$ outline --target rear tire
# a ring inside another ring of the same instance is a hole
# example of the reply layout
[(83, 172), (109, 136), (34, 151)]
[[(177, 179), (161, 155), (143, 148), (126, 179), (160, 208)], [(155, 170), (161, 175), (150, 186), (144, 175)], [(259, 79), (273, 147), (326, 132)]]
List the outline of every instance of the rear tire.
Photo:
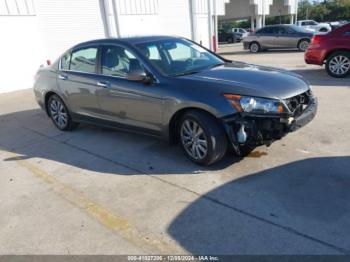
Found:
[(57, 95), (55, 94), (50, 96), (47, 105), (47, 109), (50, 117), (52, 121), (57, 128), (62, 131), (67, 131), (72, 130), (78, 126), (78, 123), (74, 122), (72, 119), (68, 109), (61, 98)]
[(227, 42), (230, 43), (234, 43), (234, 39), (232, 37), (228, 37), (230, 38), (227, 38)]
[(178, 128), (179, 137), (181, 144), (186, 156), (193, 162), (200, 165), (210, 165), (221, 160), (227, 152), (228, 144), (226, 134), (222, 126), (220, 126), (214, 117), (204, 112), (195, 110), (187, 112), (183, 115), (179, 123)]
[(347, 76), (350, 72), (350, 52), (340, 51), (341, 52), (336, 52), (329, 57), (327, 59), (326, 65), (325, 67), (328, 74), (333, 77), (338, 78), (342, 78)]
[(249, 47), (251, 53), (258, 53), (261, 49), (260, 44), (257, 42), (252, 42)]
[(300, 40), (298, 44), (298, 48), (300, 52), (305, 52), (308, 48), (310, 44), (310, 40), (306, 39), (301, 39), (303, 40)]

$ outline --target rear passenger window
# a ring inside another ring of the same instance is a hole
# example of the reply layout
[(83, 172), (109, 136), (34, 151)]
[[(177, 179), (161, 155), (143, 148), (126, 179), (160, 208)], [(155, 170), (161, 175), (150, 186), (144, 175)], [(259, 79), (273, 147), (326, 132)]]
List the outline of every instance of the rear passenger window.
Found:
[(266, 27), (261, 29), (256, 33), (261, 34), (272, 34), (273, 32), (273, 28), (271, 27)]
[(81, 49), (74, 51), (73, 50), (70, 66), (70, 70), (89, 73), (95, 73), (96, 59), (97, 51), (97, 47), (90, 47), (88, 48)]
[(71, 56), (70, 52), (69, 52), (65, 54), (61, 59), (60, 69), (63, 70), (69, 70), (70, 60)]

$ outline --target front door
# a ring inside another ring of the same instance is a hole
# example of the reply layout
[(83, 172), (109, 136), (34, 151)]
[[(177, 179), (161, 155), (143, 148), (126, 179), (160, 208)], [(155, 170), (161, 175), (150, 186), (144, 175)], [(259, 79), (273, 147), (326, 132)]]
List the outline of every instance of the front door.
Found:
[(162, 112), (162, 102), (161, 89), (160, 85), (156, 83), (150, 84), (146, 84), (142, 82), (137, 82), (126, 80), (127, 73), (133, 70), (142, 69), (140, 62), (132, 53), (122, 46), (116, 45), (105, 45), (101, 47), (101, 62), (100, 73), (98, 83), (99, 89), (98, 91), (101, 113), (105, 119), (113, 121), (128, 127), (151, 130), (158, 133), (162, 130), (161, 122)]

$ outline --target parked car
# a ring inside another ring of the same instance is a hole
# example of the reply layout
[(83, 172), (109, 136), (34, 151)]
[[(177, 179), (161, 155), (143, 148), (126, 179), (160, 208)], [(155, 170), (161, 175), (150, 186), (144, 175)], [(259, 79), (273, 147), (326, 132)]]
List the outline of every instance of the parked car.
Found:
[(297, 48), (301, 51), (305, 51), (310, 43), (313, 33), (302, 29), (294, 25), (274, 25), (272, 26), (267, 26), (260, 29), (246, 37), (243, 40), (244, 49), (249, 49), (252, 53), (256, 53), (262, 50), (272, 49), (276, 49)]
[(308, 49), (305, 54), (305, 60), (307, 64), (325, 65), (326, 70), (329, 75), (333, 77), (338, 77), (338, 78), (347, 76), (350, 72), (350, 23), (342, 26), (327, 34), (318, 34), (314, 36)]
[(329, 22), (330, 26), (331, 26), (332, 30), (334, 30), (348, 23), (349, 22), (345, 20), (341, 20), (339, 21)]
[(240, 38), (243, 38), (249, 35), (249, 32), (246, 30), (242, 28), (232, 28), (232, 32), (235, 33), (241, 34), (243, 36)]
[(78, 123), (82, 122), (111, 127), (115, 127), (153, 135), (174, 142), (179, 142), (188, 158), (197, 164), (208, 165), (219, 161), (230, 147), (243, 156), (252, 147), (264, 144), (268, 145), (273, 141), (309, 123), (316, 114), (317, 102), (308, 85), (301, 77), (291, 72), (227, 60), (188, 40), (181, 38), (161, 36), (150, 36), (119, 39), (110, 39), (96, 40), (78, 44), (66, 52), (50, 66), (38, 69), (34, 86), (34, 91), (37, 102), (46, 112), (58, 129), (64, 131), (73, 129)]
[(218, 30), (218, 41), (220, 42), (235, 43), (241, 41), (242, 37), (242, 34), (231, 32), (233, 31), (228, 30), (220, 29), (222, 30)]
[(300, 20), (296, 22), (296, 25), (304, 28), (305, 29), (315, 32), (328, 32), (332, 30), (331, 25), (327, 23), (319, 23), (313, 20)]

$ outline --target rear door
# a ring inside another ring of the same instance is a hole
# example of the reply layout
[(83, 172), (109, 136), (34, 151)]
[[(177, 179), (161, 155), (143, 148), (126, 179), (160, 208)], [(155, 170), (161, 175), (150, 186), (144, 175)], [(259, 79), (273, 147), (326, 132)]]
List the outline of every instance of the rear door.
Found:
[(58, 74), (58, 87), (63, 95), (64, 95), (69, 105), (70, 110), (74, 113), (87, 116), (98, 116), (99, 107), (97, 94), (96, 77), (96, 71), (98, 47), (97, 45), (92, 45), (79, 48), (73, 50), (62, 57)]
[(286, 26), (282, 26), (280, 27), (276, 27), (277, 31), (277, 36), (275, 42), (275, 46), (279, 48), (296, 48), (298, 43), (298, 38), (299, 40), (297, 33), (292, 29)]
[(257, 40), (263, 48), (269, 48), (274, 47), (276, 36), (275, 32), (274, 27), (267, 27), (260, 29), (256, 34)]

